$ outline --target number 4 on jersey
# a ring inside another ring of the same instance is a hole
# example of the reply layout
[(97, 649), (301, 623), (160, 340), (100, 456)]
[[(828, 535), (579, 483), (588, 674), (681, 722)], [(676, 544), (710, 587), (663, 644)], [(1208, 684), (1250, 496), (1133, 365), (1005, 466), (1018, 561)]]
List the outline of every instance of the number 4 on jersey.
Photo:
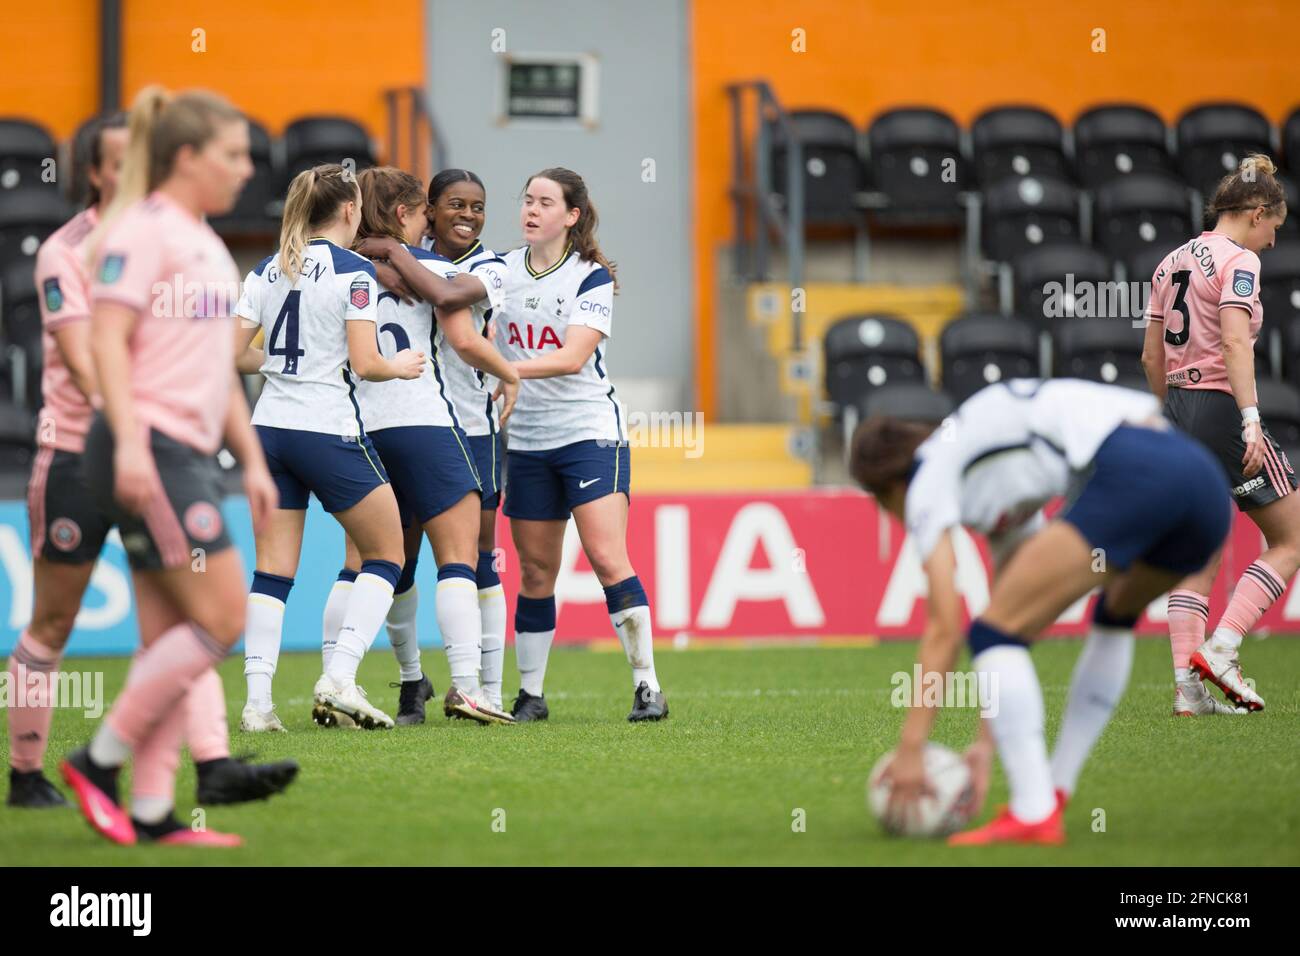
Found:
[[(268, 342), (268, 354), (275, 356), (285, 356), (285, 362), (282, 372), (287, 375), (296, 375), (298, 371), (298, 361), (305, 353), (299, 346), (299, 304), (300, 290), (294, 290), (289, 292), (273, 326)], [(284, 330), (283, 348), (278, 343), (282, 326)]]

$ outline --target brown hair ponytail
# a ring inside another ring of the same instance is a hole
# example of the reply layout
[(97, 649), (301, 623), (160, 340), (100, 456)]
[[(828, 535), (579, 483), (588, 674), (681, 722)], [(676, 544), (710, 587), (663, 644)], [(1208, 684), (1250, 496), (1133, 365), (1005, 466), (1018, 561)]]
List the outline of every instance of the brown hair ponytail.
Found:
[(935, 431), (935, 425), (909, 421), (887, 416), (873, 416), (858, 426), (851, 441), (849, 469), (852, 476), (865, 490), (879, 497), (885, 494), (897, 483), (906, 481), (918, 447)]
[(278, 262), (282, 273), (295, 283), (301, 271), (306, 246), (312, 232), (328, 224), (337, 214), (344, 203), (358, 200), (359, 194), (356, 178), (339, 164), (324, 164), (299, 173), (292, 181), (287, 194), (282, 221)]
[(356, 175), (362, 199), (362, 218), (356, 239), (385, 236), (390, 237), (401, 243), (406, 241), (401, 223), (397, 215), (398, 205), (404, 205), (412, 209), (426, 204), (425, 190), (420, 181), (410, 174), (395, 167), (369, 167)]
[(1275, 177), (1278, 168), (1268, 156), (1260, 154), (1251, 154), (1242, 159), (1236, 171), (1222, 178), (1211, 201), (1207, 206), (1205, 216), (1206, 223), (1211, 227), (1220, 216), (1226, 213), (1253, 211), (1257, 207), (1262, 205), (1275, 212), (1285, 208), (1285, 190)]

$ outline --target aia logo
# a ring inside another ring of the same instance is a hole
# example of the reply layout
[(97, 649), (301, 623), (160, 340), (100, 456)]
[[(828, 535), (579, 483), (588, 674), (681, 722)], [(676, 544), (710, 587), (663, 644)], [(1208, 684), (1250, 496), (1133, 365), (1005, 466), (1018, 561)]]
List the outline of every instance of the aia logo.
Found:
[(559, 349), (562, 344), (553, 328), (549, 326), (543, 326), (535, 339), (535, 328), (531, 325), (525, 325), (526, 341), (518, 325), (511, 321), (508, 325), (508, 344), (531, 350), (541, 350), (549, 345)]

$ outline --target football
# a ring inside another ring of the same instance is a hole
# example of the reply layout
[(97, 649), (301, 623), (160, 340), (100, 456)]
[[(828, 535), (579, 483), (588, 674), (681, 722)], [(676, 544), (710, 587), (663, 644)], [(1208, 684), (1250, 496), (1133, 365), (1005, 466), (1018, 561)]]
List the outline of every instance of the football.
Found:
[(972, 817), (974, 795), (970, 770), (959, 754), (939, 744), (928, 743), (924, 755), (925, 775), (935, 793), (920, 800), (918, 814), (913, 814), (902, 828), (893, 827), (886, 820), (885, 815), (892, 789), (890, 783), (881, 779), (896, 754), (891, 750), (877, 761), (868, 779), (867, 802), (872, 813), (886, 831), (896, 835), (915, 837), (940, 837), (953, 833), (965, 826)]

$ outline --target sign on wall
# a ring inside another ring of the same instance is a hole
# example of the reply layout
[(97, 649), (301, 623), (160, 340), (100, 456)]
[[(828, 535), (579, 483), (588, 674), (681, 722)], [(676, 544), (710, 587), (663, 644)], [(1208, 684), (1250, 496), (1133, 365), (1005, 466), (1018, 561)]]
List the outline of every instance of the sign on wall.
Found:
[(543, 122), (549, 125), (568, 122), (590, 128), (597, 123), (598, 68), (596, 58), (588, 54), (515, 54), (502, 57), (504, 67), (503, 86), (503, 106), (499, 113), (499, 122), (512, 123), (522, 120)]

